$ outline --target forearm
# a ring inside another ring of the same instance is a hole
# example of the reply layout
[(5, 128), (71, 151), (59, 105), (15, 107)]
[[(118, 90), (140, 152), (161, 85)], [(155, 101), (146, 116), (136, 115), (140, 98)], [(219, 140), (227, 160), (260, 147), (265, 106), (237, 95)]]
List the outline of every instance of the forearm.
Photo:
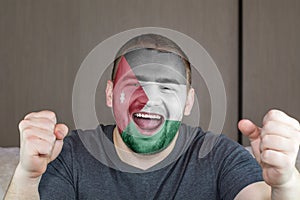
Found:
[(40, 178), (28, 178), (22, 171), (18, 165), (12, 179), (6, 194), (4, 198), (4, 200), (20, 200), (18, 199), (27, 200), (36, 200), (40, 199), (38, 189)]
[(282, 186), (276, 187), (272, 187), (272, 200), (283, 200), (281, 199), (288, 200), (299, 200), (300, 196), (300, 175), (298, 171), (296, 169), (294, 175), (292, 178), (289, 182)]

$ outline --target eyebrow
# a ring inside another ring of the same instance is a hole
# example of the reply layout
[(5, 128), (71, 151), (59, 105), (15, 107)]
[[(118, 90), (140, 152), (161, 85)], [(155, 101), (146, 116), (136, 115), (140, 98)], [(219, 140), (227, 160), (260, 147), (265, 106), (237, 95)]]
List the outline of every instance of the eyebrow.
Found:
[[(155, 82), (162, 83), (168, 83), (180, 85), (179, 81), (175, 79), (165, 78), (158, 78), (154, 80)], [(141, 81), (151, 81), (150, 79), (145, 76), (141, 75), (136, 75), (136, 78)]]

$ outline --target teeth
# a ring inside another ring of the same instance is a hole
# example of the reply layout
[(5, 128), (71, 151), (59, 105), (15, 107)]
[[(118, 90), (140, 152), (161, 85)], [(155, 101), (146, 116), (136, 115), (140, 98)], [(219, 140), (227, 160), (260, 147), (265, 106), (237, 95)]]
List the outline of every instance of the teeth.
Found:
[(147, 114), (137, 113), (133, 115), (136, 117), (142, 118), (155, 119), (160, 120), (161, 118), (161, 116), (159, 115), (151, 114)]

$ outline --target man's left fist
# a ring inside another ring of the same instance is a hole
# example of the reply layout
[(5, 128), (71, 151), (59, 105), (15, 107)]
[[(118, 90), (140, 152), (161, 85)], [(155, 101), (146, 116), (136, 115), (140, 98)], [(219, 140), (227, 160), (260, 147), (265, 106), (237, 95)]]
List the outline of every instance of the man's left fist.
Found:
[(274, 187), (283, 185), (289, 182), (298, 172), (295, 165), (300, 143), (300, 125), (298, 121), (279, 110), (271, 110), (264, 116), (262, 129), (260, 128), (250, 121), (248, 120), (241, 120), (238, 126), (242, 133), (250, 139), (253, 152), (255, 157), (262, 167), (263, 171), (263, 176), (266, 183)]

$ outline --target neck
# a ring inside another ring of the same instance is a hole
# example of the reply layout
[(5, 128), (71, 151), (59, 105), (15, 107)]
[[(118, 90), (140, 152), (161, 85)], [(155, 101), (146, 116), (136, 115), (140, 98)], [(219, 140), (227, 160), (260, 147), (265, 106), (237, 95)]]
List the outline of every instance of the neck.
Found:
[(123, 162), (140, 169), (145, 170), (146, 170), (157, 164), (163, 160), (171, 153), (174, 148), (178, 135), (178, 131), (177, 133), (173, 140), (167, 148), (160, 152), (153, 154), (139, 154), (134, 152), (129, 148), (127, 146), (123, 141), (117, 128), (117, 126), (114, 130), (113, 135), (114, 146), (119, 157)]

